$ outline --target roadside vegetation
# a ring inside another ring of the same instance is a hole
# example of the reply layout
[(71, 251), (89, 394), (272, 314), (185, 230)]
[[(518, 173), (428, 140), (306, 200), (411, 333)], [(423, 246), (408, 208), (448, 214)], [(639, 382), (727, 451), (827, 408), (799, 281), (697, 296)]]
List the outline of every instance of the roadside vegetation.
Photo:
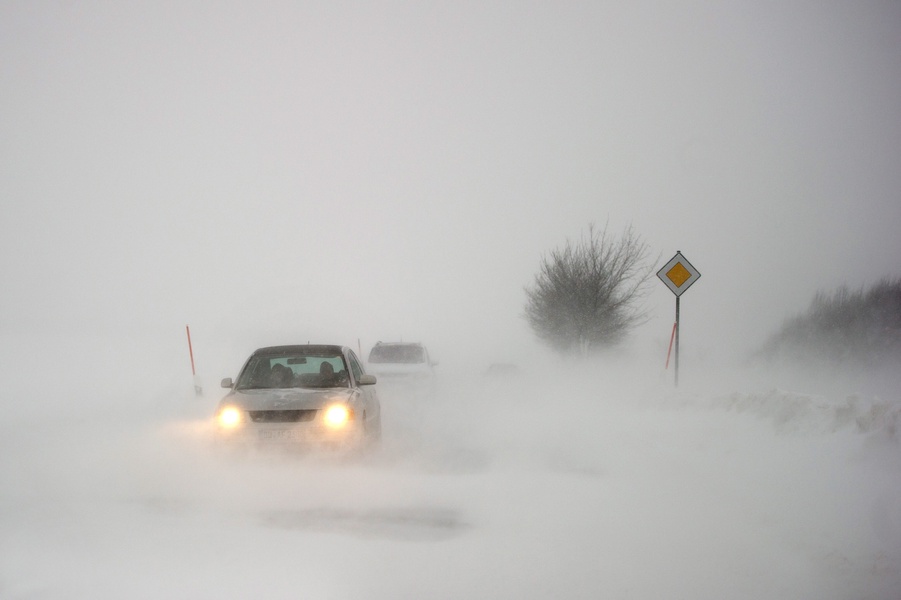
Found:
[(891, 279), (886, 278), (869, 288), (853, 291), (844, 286), (831, 293), (818, 292), (805, 312), (786, 320), (779, 331), (770, 337), (758, 352), (757, 357), (764, 360), (790, 360), (801, 364), (867, 366), (897, 365), (901, 370), (901, 278)]

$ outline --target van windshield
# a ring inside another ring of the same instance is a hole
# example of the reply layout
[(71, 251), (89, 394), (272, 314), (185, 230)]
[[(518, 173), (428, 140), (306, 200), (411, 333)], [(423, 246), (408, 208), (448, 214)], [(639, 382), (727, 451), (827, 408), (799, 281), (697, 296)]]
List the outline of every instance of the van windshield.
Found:
[(369, 363), (375, 363), (416, 364), (426, 362), (424, 350), (421, 346), (413, 344), (392, 344), (390, 345), (378, 345), (372, 348), (369, 357)]

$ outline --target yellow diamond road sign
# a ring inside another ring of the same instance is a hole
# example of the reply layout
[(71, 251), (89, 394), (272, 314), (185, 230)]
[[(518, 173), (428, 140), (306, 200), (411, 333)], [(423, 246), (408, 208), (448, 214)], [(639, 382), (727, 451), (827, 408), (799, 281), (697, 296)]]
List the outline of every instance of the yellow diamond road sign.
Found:
[(680, 296), (686, 290), (702, 275), (682, 256), (681, 252), (677, 252), (675, 256), (656, 274), (663, 282), (676, 296)]

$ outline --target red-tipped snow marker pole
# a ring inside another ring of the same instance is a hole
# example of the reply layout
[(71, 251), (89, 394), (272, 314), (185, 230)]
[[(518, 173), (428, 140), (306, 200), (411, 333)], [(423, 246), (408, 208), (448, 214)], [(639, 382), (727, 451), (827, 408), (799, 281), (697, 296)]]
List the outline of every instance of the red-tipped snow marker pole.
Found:
[(191, 340), (190, 330), (188, 325), (186, 325), (186, 329), (192, 373), (193, 380), (195, 393), (198, 397), (202, 395), (202, 387), (196, 374), (192, 345)]
[(668, 349), (665, 367), (665, 370), (667, 370), (669, 365), (670, 357), (673, 345), (673, 341), (675, 337), (676, 333), (677, 323), (674, 323), (670, 341)]

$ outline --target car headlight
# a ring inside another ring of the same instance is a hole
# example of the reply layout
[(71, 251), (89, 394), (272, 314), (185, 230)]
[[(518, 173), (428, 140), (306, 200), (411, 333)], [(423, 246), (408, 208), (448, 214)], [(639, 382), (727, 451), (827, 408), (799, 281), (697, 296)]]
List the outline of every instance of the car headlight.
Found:
[(220, 410), (217, 416), (217, 423), (224, 429), (233, 429), (239, 426), (243, 420), (243, 414), (241, 410), (233, 406), (226, 406)]
[(323, 417), (325, 425), (334, 429), (339, 429), (345, 427), (353, 418), (353, 411), (345, 405), (341, 404), (330, 405), (326, 410)]

